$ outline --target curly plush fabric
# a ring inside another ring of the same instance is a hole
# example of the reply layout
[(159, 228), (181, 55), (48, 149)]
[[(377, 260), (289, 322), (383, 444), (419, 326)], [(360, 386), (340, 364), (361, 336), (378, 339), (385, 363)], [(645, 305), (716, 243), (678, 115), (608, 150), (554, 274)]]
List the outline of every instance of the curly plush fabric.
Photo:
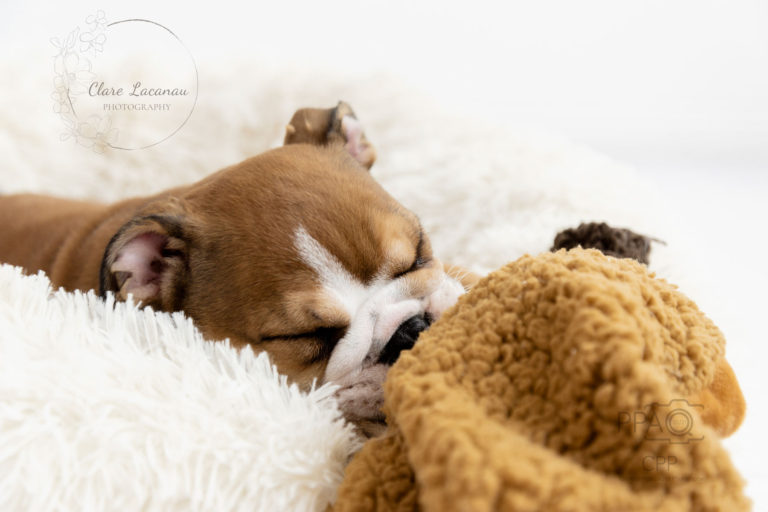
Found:
[[(732, 417), (724, 433), (734, 430), (744, 413), (743, 400), (732, 372), (724, 372), (724, 340), (718, 328), (688, 299), (634, 261), (608, 257), (595, 250), (575, 250), (524, 257), (483, 279), (422, 336), (414, 349), (402, 355), (390, 372), (386, 385), (386, 410), (389, 426), (385, 436), (369, 441), (349, 464), (334, 510), (519, 511), (622, 511), (743, 510), (751, 506), (743, 493), (743, 481), (731, 463), (715, 429), (702, 420), (703, 413)], [(693, 401), (717, 381), (729, 391), (703, 406)]]

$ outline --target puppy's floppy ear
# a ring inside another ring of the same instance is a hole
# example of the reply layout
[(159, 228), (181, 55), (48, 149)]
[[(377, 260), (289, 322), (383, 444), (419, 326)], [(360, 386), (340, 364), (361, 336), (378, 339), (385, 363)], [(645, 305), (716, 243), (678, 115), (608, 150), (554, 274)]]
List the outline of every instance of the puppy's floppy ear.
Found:
[(185, 238), (181, 216), (148, 215), (133, 219), (126, 224), (115, 234), (106, 247), (100, 270), (100, 293), (103, 297), (107, 291), (112, 291), (119, 299), (126, 300), (130, 294), (144, 306), (150, 306), (154, 309), (170, 312), (180, 310), (187, 276), (188, 256), (188, 244)]
[(284, 144), (305, 143), (320, 145), (340, 144), (365, 168), (370, 169), (376, 158), (376, 151), (366, 137), (361, 124), (348, 104), (341, 100), (336, 107), (329, 109), (304, 108), (297, 111), (286, 128)]

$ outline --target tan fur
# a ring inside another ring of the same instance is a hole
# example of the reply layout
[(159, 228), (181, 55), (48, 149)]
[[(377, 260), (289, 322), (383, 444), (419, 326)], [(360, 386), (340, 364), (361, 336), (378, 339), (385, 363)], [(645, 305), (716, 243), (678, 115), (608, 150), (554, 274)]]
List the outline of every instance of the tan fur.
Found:
[(0, 196), (0, 261), (24, 267), (29, 273), (43, 270), (48, 274), (55, 286), (61, 286), (69, 290), (80, 290), (98, 289), (99, 268), (107, 240), (149, 199), (134, 199), (108, 206), (95, 203), (75, 201), (35, 195)]
[[(32, 195), (0, 196), (0, 261), (23, 267), (29, 273), (46, 271), (54, 285), (70, 290), (108, 290), (124, 301), (130, 292), (145, 305), (161, 311), (185, 311), (209, 340), (229, 338), (234, 346), (266, 350), (282, 372), (304, 387), (316, 379), (321, 380), (333, 347), (351, 321), (347, 312), (324, 292), (313, 271), (302, 262), (294, 247), (293, 233), (301, 225), (363, 283), (383, 274), (390, 279), (412, 267), (419, 246), (421, 263), (405, 277), (415, 295), (443, 268), (432, 256), (428, 238), (423, 234), (417, 217), (394, 200), (366, 171), (376, 153), (366, 150), (351, 157), (341, 116), (355, 117), (348, 105), (341, 103), (334, 109), (302, 109), (295, 114), (285, 145), (224, 169), (194, 184), (169, 190), (151, 197), (133, 198), (111, 205)], [(140, 287), (121, 257), (123, 248), (144, 236), (162, 244), (162, 257), (153, 262), (162, 270), (157, 280)], [(371, 146), (358, 132), (356, 148)]]
[(447, 275), (459, 281), (466, 290), (470, 290), (480, 281), (481, 277), (480, 275), (466, 270), (461, 267), (454, 265), (444, 264), (444, 270)]
[[(686, 297), (635, 261), (608, 257), (595, 250), (574, 249), (523, 257), (485, 277), (423, 335), (412, 351), (402, 355), (386, 376), (384, 409), (388, 425), (385, 435), (367, 442), (348, 465), (333, 510), (340, 511), (654, 511), (747, 510), (750, 505), (741, 480), (716, 432), (730, 433), (742, 419), (745, 405), (735, 378), (724, 358), (725, 341), (719, 329)], [(688, 418), (676, 432), (668, 427), (673, 419)], [(702, 389), (709, 399), (699, 401)]]
[[(339, 102), (335, 108), (329, 109), (306, 108), (298, 110), (286, 127), (285, 144), (304, 143), (319, 145), (347, 144), (348, 140), (346, 136), (350, 119), (356, 120), (356, 116), (349, 105), (344, 102)], [(363, 132), (358, 141), (352, 144), (354, 148), (351, 152), (364, 167), (370, 169), (376, 158), (375, 150)]]
[(699, 404), (703, 407), (701, 415), (703, 421), (714, 428), (721, 436), (728, 436), (737, 430), (743, 421), (746, 411), (746, 403), (733, 370), (727, 360), (723, 357), (718, 362), (715, 368), (714, 377), (711, 383), (692, 398), (692, 403)]
[[(380, 268), (392, 233), (397, 233), (413, 247), (418, 239), (419, 228), (416, 218), (388, 195), (373, 178), (340, 148), (296, 144), (267, 152), (221, 171), (193, 185), (168, 191), (149, 198), (137, 198), (110, 205), (28, 195), (0, 197), (0, 261), (24, 267), (29, 272), (46, 271), (55, 285), (71, 290), (99, 289), (99, 271), (108, 241), (130, 220), (155, 213), (179, 219), (184, 228), (183, 245), (188, 267), (183, 297), (163, 297), (149, 305), (165, 311), (184, 310), (207, 336), (214, 339), (230, 338), (235, 346), (251, 345), (268, 350), (280, 369), (303, 385), (322, 377), (326, 361), (313, 361), (318, 355), (327, 358), (319, 340), (289, 338), (261, 343), (263, 337), (291, 336), (324, 327), (344, 327), (338, 313), (317, 308), (315, 313), (290, 307), (299, 291), (314, 293), (317, 287), (313, 271), (305, 267), (294, 252), (292, 235), (300, 223), (363, 282), (369, 281)], [(126, 241), (140, 231), (163, 231), (150, 221), (122, 234)]]

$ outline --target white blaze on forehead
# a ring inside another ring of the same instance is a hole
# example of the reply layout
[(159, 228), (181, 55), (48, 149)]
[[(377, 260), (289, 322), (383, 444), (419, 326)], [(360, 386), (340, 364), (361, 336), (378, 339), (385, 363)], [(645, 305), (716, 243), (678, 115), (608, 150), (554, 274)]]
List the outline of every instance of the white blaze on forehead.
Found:
[(391, 304), (401, 302), (395, 281), (387, 282), (376, 278), (371, 284), (365, 285), (348, 271), (338, 259), (309, 234), (303, 226), (299, 226), (294, 235), (295, 247), (304, 263), (315, 271), (326, 295), (333, 300), (348, 313), (351, 322), (344, 337), (338, 342), (332, 353), (326, 371), (325, 380), (338, 381), (353, 369), (360, 367), (373, 348), (375, 337), (387, 339), (376, 344), (383, 346), (406, 317), (400, 317), (403, 313), (412, 315), (419, 311), (419, 303), (411, 304), (412, 311), (391, 311)]
[(340, 261), (308, 233), (303, 226), (299, 226), (294, 235), (295, 246), (303, 262), (316, 272), (321, 283), (327, 292), (338, 301), (352, 319), (362, 303), (370, 293), (370, 289), (344, 268)]

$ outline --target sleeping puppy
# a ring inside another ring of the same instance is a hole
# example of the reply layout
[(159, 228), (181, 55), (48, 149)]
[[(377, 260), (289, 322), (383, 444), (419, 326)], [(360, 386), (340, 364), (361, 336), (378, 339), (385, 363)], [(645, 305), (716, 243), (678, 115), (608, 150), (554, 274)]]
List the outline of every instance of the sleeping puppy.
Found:
[(374, 150), (349, 106), (342, 102), (335, 109), (300, 109), (288, 124), (284, 145), (219, 171), (194, 184), (109, 205), (33, 195), (0, 196), (0, 261), (23, 267), (28, 272), (45, 271), (55, 285), (71, 290), (110, 292), (123, 301), (131, 295), (143, 305), (162, 311), (184, 311), (208, 339), (229, 339), (234, 346), (266, 351), (280, 371), (305, 389), (314, 381), (339, 384), (338, 399), (345, 416), (371, 435), (381, 428), (382, 380), (402, 350), (412, 347), (420, 332), (452, 305), (477, 276), (467, 275), (464, 283), (450, 276), (433, 253), (418, 218), (389, 195), (367, 172), (375, 160)]

